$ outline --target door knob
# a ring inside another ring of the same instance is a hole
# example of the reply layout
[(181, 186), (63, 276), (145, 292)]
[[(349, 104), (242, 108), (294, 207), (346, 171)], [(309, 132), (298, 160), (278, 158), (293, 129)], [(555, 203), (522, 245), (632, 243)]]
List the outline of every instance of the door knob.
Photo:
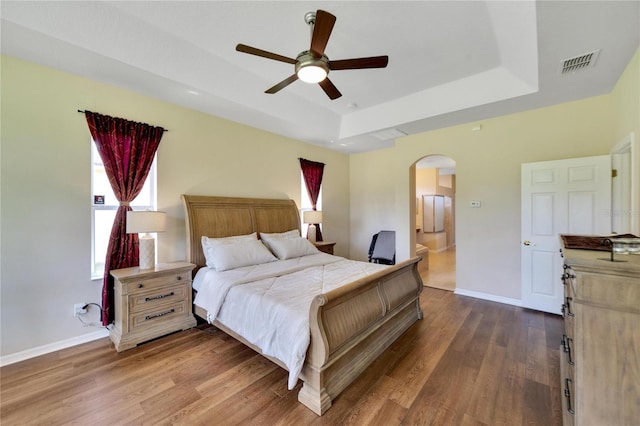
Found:
[(531, 242), (527, 240), (526, 240), (522, 243), (526, 246), (532, 245), (531, 244)]

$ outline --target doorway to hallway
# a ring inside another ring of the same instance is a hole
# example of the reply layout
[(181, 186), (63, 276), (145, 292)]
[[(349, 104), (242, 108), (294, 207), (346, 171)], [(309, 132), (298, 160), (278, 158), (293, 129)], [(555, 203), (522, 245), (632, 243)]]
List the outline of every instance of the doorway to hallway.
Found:
[(454, 160), (448, 157), (440, 155), (430, 155), (421, 159), (415, 163), (416, 219), (416, 236), (417, 250), (422, 246), (428, 247), (428, 269), (421, 268), (421, 275), (424, 285), (445, 290), (454, 291), (456, 286), (455, 212), (456, 164)]

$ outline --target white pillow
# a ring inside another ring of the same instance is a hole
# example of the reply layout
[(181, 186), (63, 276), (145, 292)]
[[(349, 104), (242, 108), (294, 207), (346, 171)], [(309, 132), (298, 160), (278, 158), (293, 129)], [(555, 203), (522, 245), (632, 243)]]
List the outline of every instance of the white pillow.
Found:
[(258, 240), (249, 240), (245, 241), (239, 241), (234, 243), (222, 244), (218, 244), (208, 247), (208, 255), (214, 262), (216, 271), (223, 271), (251, 265), (256, 265), (271, 262), (277, 260), (269, 250)]
[(276, 241), (285, 239), (300, 238), (300, 233), (298, 229), (292, 230), (280, 233), (260, 233), (260, 238), (267, 247), (271, 250), (271, 245), (269, 244), (273, 241)]
[(242, 235), (220, 238), (211, 238), (204, 236), (201, 237), (201, 242), (206, 262), (207, 267), (217, 269), (213, 258), (210, 258), (208, 249), (216, 245), (231, 244), (243, 241), (257, 241), (257, 233), (255, 232), (251, 234)]
[(282, 260), (316, 254), (320, 251), (305, 238), (298, 237), (296, 238), (290, 238), (270, 241), (270, 250), (276, 255), (278, 259)]

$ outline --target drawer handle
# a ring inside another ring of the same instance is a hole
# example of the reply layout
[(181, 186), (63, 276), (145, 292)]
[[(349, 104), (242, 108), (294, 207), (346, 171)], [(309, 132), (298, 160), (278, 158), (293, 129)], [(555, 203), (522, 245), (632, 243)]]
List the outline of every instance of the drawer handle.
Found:
[(177, 278), (178, 281), (182, 280), (182, 276), (180, 275), (178, 275)]
[(565, 384), (564, 395), (566, 399), (567, 407), (567, 411), (571, 414), (575, 414), (575, 409), (574, 411), (571, 405), (571, 396), (570, 387), (571, 379), (569, 378), (565, 378)]
[(138, 288), (142, 288), (145, 286), (141, 283), (138, 283), (138, 287), (137, 285)]
[(149, 297), (147, 297), (145, 298), (145, 302), (162, 299), (165, 298), (170, 297), (175, 295), (175, 293), (173, 292), (169, 292), (171, 293), (166, 294)]
[(152, 315), (149, 315), (145, 316), (145, 320), (149, 320), (165, 316), (171, 314), (175, 312), (175, 309), (171, 309), (171, 310), (164, 312)]
[(575, 363), (572, 359), (571, 350), (571, 343), (573, 339), (563, 334), (562, 340), (561, 342), (563, 349), (564, 352), (567, 353), (568, 359), (568, 364), (571, 365), (575, 365)]

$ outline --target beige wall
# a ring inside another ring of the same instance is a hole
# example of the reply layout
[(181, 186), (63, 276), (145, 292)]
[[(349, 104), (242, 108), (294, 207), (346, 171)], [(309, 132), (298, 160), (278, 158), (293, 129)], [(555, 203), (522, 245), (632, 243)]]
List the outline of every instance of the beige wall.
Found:
[(337, 241), (336, 252), (345, 256), (349, 251), (349, 195), (348, 191), (349, 167), (348, 156), (279, 136), (62, 72), (2, 56), (1, 201), (1, 351), (5, 355), (81, 337), (100, 329), (83, 326), (73, 315), (73, 304), (80, 302), (100, 302), (101, 281), (90, 281), (90, 137), (84, 116), (76, 110), (85, 109), (167, 127), (158, 152), (158, 208), (168, 212), (169, 230), (158, 236), (158, 261), (180, 260), (185, 258), (184, 216), (180, 202), (181, 193), (267, 197), (289, 197), (300, 203), (300, 173), (298, 156), (326, 163), (323, 186), (324, 234), (327, 240)]
[(614, 138), (617, 142), (627, 135), (630, 131), (635, 131), (637, 140), (640, 130), (640, 49), (638, 49), (615, 86), (612, 92), (613, 119), (614, 129)]
[[(411, 176), (410, 169), (415, 162), (425, 156), (434, 154), (445, 155), (456, 161), (456, 214), (457, 288), (514, 300), (520, 300), (520, 164), (528, 162), (606, 154), (614, 142), (611, 108), (611, 96), (607, 95), (536, 110), (484, 120), (482, 131), (473, 132), (471, 123), (406, 137), (398, 141), (395, 148), (382, 152), (371, 152), (351, 156), (352, 202), (351, 217), (363, 217), (370, 198), (375, 200), (377, 210), (393, 215), (387, 222), (392, 222), (397, 232), (397, 259), (405, 259), (410, 256), (413, 245), (411, 237), (415, 215), (415, 191), (411, 191)], [(352, 257), (362, 251), (368, 238), (378, 227), (374, 220), (367, 218), (357, 227), (351, 226)], [(384, 163), (392, 166), (378, 168), (377, 173), (370, 173), (371, 165)], [(468, 203), (476, 199), (482, 202), (482, 208), (470, 208)], [(369, 180), (365, 186), (359, 177), (367, 174)]]
[(357, 240), (351, 239), (349, 258), (367, 261), (368, 249), (373, 235), (381, 230), (392, 230), (396, 229), (394, 221), (395, 181), (383, 178), (389, 175), (389, 161), (393, 159), (393, 149), (384, 149), (375, 151), (376, 155), (350, 155), (350, 171), (356, 170), (355, 175), (350, 173), (350, 186), (351, 202), (350, 225), (351, 235), (358, 235)]

